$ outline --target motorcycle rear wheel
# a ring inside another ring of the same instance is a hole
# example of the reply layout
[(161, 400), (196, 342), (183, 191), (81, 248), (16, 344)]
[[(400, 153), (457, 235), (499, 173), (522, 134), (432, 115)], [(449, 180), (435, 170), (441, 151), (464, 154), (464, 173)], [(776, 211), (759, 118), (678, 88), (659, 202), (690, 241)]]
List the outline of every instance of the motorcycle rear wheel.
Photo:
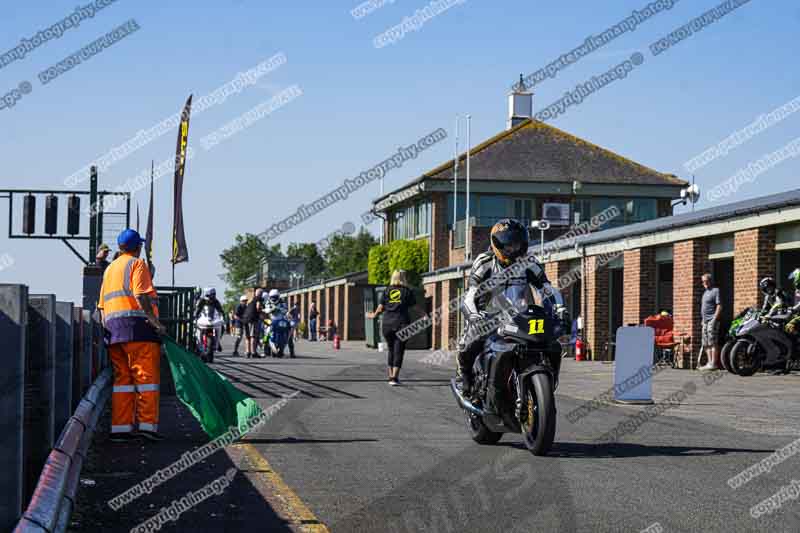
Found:
[(552, 382), (549, 376), (541, 373), (533, 374), (527, 387), (527, 391), (523, 408), (527, 413), (525, 420), (521, 425), (525, 444), (529, 451), (535, 455), (540, 456), (546, 455), (551, 448), (554, 440), (556, 425), (556, 416), (555, 401)]
[(471, 436), (474, 441), (479, 444), (488, 445), (496, 444), (501, 439), (503, 434), (491, 431), (485, 425), (480, 416), (475, 415), (465, 411), (466, 423)]
[(720, 353), (720, 360), (722, 365), (724, 369), (732, 373), (736, 373), (732, 370), (730, 358), (733, 346), (736, 344), (736, 339), (729, 339), (723, 346)]
[[(746, 377), (751, 376), (761, 369), (764, 359), (758, 356), (754, 357), (749, 354), (753, 342), (746, 339), (742, 339), (737, 341), (731, 351), (729, 358), (731, 367), (734, 373), (740, 376)], [(755, 350), (761, 350), (757, 344), (752, 348)]]

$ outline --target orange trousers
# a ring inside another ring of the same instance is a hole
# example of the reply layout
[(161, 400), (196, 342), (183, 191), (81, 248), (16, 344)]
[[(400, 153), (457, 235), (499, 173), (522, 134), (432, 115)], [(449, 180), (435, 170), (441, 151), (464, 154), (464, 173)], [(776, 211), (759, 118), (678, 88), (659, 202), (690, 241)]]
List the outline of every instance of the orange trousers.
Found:
[(160, 363), (161, 343), (134, 341), (110, 345), (108, 349), (113, 368), (114, 378), (112, 398), (112, 433), (129, 433), (137, 429), (157, 432), (159, 419), (160, 381)]

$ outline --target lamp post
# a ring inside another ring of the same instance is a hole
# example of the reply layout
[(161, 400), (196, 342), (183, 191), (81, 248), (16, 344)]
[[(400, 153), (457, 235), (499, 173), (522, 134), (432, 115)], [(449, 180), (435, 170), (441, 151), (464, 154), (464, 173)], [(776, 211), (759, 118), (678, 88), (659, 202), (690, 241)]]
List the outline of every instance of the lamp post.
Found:
[(471, 115), (467, 114), (466, 117), (467, 122), (466, 131), (467, 140), (466, 163), (466, 187), (465, 236), (465, 253), (467, 261), (471, 261), (471, 255), (470, 212), (470, 162), (471, 140)]
[(456, 232), (457, 216), (457, 190), (458, 168), (459, 150), (458, 152), (459, 144), (459, 115), (456, 116), (455, 133), (455, 139), (454, 172), (454, 181), (453, 179), (454, 187), (453, 212), (453, 231)]

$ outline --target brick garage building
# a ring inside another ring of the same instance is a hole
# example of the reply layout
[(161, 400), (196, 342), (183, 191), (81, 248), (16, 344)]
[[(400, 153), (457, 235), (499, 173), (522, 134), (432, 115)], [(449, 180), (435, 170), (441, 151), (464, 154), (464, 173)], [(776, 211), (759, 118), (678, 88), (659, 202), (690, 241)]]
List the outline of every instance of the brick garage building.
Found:
[[(786, 277), (795, 268), (800, 267), (800, 189), (789, 192), (597, 232), (578, 237), (552, 252), (544, 266), (548, 278), (559, 288), (572, 317), (582, 315), (584, 325), (583, 335), (591, 359), (601, 360), (610, 358), (609, 344), (619, 326), (641, 324), (645, 317), (666, 309), (674, 315), (676, 335), (686, 335), (686, 341), (677, 354), (678, 367), (693, 368), (700, 348), (700, 300), (703, 290), (699, 279), (704, 272), (711, 272), (720, 288), (723, 301), (723, 325), (742, 309), (762, 303), (757, 281), (766, 276), (774, 276), (779, 284), (788, 287)], [(435, 309), (442, 308), (441, 316), (433, 324), (433, 349), (446, 349), (461, 334), (463, 318), (447, 309), (447, 302), (462, 295), (469, 264), (463, 263), (432, 272), (424, 277), (427, 296), (433, 299)]]
[(742, 309), (762, 303), (757, 281), (766, 276), (773, 276), (785, 287), (787, 274), (800, 265), (800, 190), (788, 192), (594, 233), (581, 237), (550, 256), (546, 268), (552, 280), (563, 278), (566, 270), (580, 269), (579, 281), (559, 288), (568, 300), (573, 315), (579, 312), (584, 319), (584, 335), (592, 359), (608, 359), (607, 345), (619, 326), (640, 324), (645, 317), (663, 310), (671, 311), (675, 320), (675, 334), (687, 336), (687, 341), (677, 355), (679, 367), (689, 368), (695, 364), (700, 347), (700, 300), (703, 290), (699, 279), (704, 272), (711, 272), (720, 289), (723, 302), (723, 325)]
[(346, 275), (341, 277), (328, 279), (317, 284), (287, 291), (285, 295), (289, 306), (298, 304), (302, 322), (309, 323), (308, 315), (311, 302), (315, 302), (319, 313), (317, 323), (318, 329), (326, 325), (330, 319), (337, 325), (341, 339), (345, 341), (365, 339), (364, 303), (364, 289), (369, 286), (367, 280), (367, 272), (363, 271)]

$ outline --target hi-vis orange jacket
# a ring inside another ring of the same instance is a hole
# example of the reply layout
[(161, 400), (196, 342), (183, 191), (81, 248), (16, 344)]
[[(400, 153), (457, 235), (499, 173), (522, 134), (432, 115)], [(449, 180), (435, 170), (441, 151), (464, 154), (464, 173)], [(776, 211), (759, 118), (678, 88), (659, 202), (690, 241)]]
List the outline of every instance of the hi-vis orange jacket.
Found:
[(158, 315), (155, 299), (157, 295), (146, 262), (129, 254), (122, 254), (108, 266), (104, 273), (98, 306), (103, 312), (106, 326), (111, 336), (109, 344), (137, 341), (147, 341), (160, 342), (160, 338), (152, 326), (147, 321), (146, 315), (134, 296), (145, 294), (152, 296), (154, 313)]

